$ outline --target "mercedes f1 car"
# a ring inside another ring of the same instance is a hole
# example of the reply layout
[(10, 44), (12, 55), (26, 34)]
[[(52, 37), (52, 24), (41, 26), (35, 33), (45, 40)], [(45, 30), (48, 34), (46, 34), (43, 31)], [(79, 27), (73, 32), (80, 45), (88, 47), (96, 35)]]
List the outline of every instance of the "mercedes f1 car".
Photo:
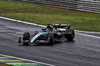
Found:
[[(28, 32), (26, 32), (24, 33), (22, 39), (20, 36), (18, 42), (19, 43), (23, 43), (23, 45), (30, 45), (28, 44), (38, 45), (40, 43), (44, 44), (42, 43), (44, 43), (52, 45), (57, 41), (60, 41), (66, 39), (69, 41), (72, 41), (74, 39), (75, 35), (75, 33), (73, 29), (70, 29), (70, 25), (68, 24), (50, 24), (44, 29), (41, 30), (43, 31), (35, 31), (33, 35), (29, 35), (31, 34)], [(67, 29), (62, 30), (58, 28), (65, 28), (63, 27), (67, 27)]]

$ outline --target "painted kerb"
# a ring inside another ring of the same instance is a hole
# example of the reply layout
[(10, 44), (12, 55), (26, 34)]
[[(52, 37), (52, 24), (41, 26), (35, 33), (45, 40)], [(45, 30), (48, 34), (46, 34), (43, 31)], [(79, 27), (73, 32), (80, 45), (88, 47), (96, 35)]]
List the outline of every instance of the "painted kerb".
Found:
[(10, 1), (15, 1), (26, 2), (31, 3), (44, 4), (44, 5), (58, 7), (68, 9), (82, 11), (91, 12), (96, 13), (100, 13), (100, 1), (85, 1), (71, 0), (7, 0)]

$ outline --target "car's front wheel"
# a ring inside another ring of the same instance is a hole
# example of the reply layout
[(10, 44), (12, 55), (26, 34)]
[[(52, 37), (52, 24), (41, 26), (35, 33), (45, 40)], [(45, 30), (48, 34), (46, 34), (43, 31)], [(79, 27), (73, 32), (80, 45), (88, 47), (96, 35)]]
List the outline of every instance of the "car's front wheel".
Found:
[(23, 45), (29, 45), (30, 38), (30, 34), (31, 33), (27, 32), (23, 34)]

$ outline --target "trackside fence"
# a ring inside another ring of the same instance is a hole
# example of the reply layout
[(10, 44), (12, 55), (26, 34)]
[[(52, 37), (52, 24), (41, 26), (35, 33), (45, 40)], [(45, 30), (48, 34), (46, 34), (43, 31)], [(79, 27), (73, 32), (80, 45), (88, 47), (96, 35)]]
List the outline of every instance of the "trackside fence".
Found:
[(96, 13), (100, 13), (100, 1), (79, 1), (77, 4), (77, 10), (82, 11), (92, 12)]
[(92, 12), (96, 13), (100, 13), (100, 1), (79, 1), (75, 0), (77, 1), (73, 0), (8, 0), (11, 1), (15, 1), (26, 2), (30, 3), (43, 4), (44, 5), (58, 7), (68, 9), (81, 11)]

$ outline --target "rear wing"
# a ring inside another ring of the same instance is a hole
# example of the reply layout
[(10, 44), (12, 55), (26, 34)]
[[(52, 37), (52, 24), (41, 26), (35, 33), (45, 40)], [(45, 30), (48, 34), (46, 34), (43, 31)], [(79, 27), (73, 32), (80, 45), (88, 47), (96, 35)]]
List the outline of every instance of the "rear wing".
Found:
[(53, 24), (51, 25), (55, 28), (62, 28), (70, 26), (69, 24)]

